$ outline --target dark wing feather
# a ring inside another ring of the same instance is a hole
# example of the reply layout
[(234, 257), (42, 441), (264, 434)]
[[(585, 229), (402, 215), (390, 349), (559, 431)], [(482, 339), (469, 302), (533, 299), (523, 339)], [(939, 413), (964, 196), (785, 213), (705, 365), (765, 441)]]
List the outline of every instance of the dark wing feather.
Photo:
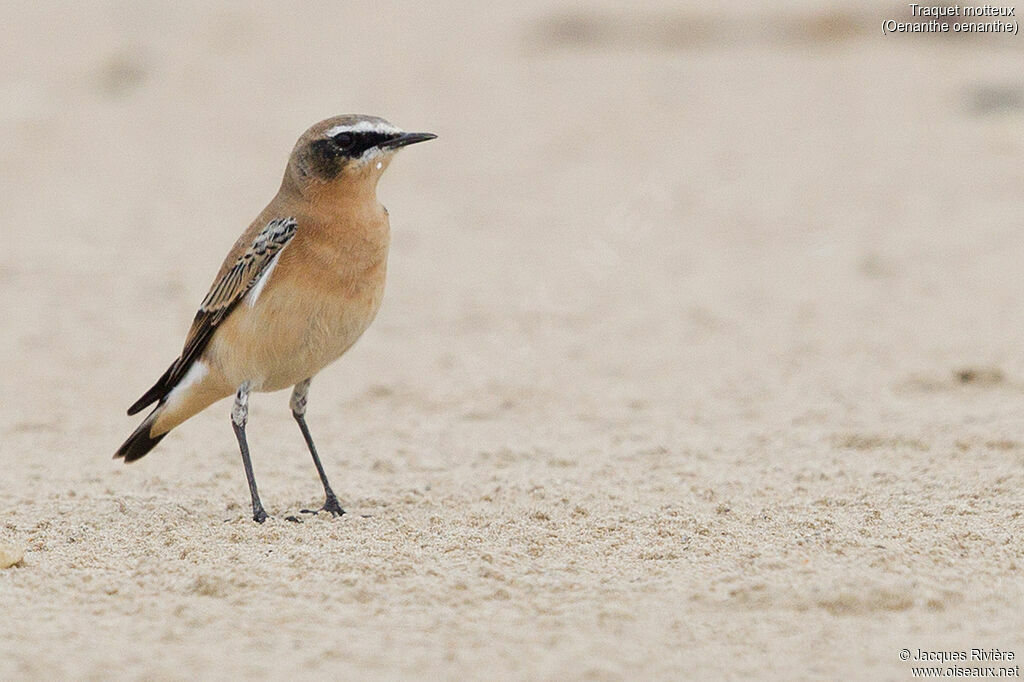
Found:
[(196, 359), (200, 357), (219, 324), (247, 294), (280, 251), (286, 246), (295, 234), (297, 223), (293, 218), (274, 219), (259, 232), (251, 243), (237, 259), (228, 267), (228, 262), (204, 299), (195, 317), (181, 354), (152, 388), (129, 408), (128, 414), (133, 415), (166, 396), (182, 378)]

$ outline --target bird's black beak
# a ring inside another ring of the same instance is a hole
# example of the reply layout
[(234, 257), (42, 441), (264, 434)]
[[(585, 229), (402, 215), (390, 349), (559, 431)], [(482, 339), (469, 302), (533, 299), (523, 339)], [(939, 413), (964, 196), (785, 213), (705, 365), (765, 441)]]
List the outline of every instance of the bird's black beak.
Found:
[(416, 143), (437, 138), (436, 134), (428, 133), (403, 133), (395, 137), (381, 143), (377, 146), (384, 149), (394, 149)]

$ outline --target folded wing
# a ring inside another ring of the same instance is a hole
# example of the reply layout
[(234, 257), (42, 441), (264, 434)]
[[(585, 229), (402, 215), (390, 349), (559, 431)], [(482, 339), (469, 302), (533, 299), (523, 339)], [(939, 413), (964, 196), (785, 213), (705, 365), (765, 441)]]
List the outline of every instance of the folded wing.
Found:
[(286, 247), (296, 232), (297, 222), (292, 218), (274, 219), (252, 237), (252, 229), (243, 236), (229, 254), (195, 317), (181, 354), (154, 385), (128, 409), (128, 415), (134, 415), (156, 401), (161, 400), (170, 392), (202, 354), (218, 326), (269, 270), (282, 250)]

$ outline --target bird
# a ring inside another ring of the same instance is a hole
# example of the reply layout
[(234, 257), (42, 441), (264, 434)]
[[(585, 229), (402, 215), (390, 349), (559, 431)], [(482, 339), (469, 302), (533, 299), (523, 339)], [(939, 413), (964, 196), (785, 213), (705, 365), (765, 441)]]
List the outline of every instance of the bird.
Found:
[(156, 404), (113, 456), (132, 463), (150, 452), (171, 430), (223, 398), (234, 395), (230, 416), (250, 493), (253, 521), (263, 523), (268, 517), (258, 493), (246, 434), (249, 394), (293, 388), (289, 404), (312, 458), (326, 496), (321, 510), (337, 517), (345, 513), (330, 485), (305, 419), (310, 383), (319, 371), (342, 356), (371, 324), (382, 302), (390, 237), (388, 212), (377, 199), (377, 183), (398, 150), (436, 137), (433, 133), (407, 132), (374, 115), (340, 115), (316, 123), (300, 136), (291, 153), (277, 194), (235, 242), (198, 309), (181, 352), (154, 385), (127, 410), (130, 417)]

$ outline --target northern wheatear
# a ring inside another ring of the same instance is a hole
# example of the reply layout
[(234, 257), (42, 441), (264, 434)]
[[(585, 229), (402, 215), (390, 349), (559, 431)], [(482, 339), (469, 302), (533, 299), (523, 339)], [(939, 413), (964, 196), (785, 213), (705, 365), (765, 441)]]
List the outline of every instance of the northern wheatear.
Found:
[(127, 410), (132, 416), (156, 401), (157, 405), (114, 455), (130, 463), (146, 455), (170, 430), (222, 398), (236, 394), (231, 416), (251, 495), (254, 521), (262, 523), (267, 517), (258, 494), (245, 435), (250, 391), (270, 392), (294, 386), (290, 406), (312, 457), (327, 497), (322, 509), (338, 516), (344, 512), (329, 484), (304, 418), (311, 378), (351, 347), (373, 320), (382, 300), (389, 243), (389, 215), (376, 196), (377, 183), (398, 148), (437, 137), (429, 133), (407, 133), (378, 117), (346, 114), (317, 123), (301, 136), (292, 151), (278, 194), (234, 244), (196, 314), (182, 352), (153, 387)]

